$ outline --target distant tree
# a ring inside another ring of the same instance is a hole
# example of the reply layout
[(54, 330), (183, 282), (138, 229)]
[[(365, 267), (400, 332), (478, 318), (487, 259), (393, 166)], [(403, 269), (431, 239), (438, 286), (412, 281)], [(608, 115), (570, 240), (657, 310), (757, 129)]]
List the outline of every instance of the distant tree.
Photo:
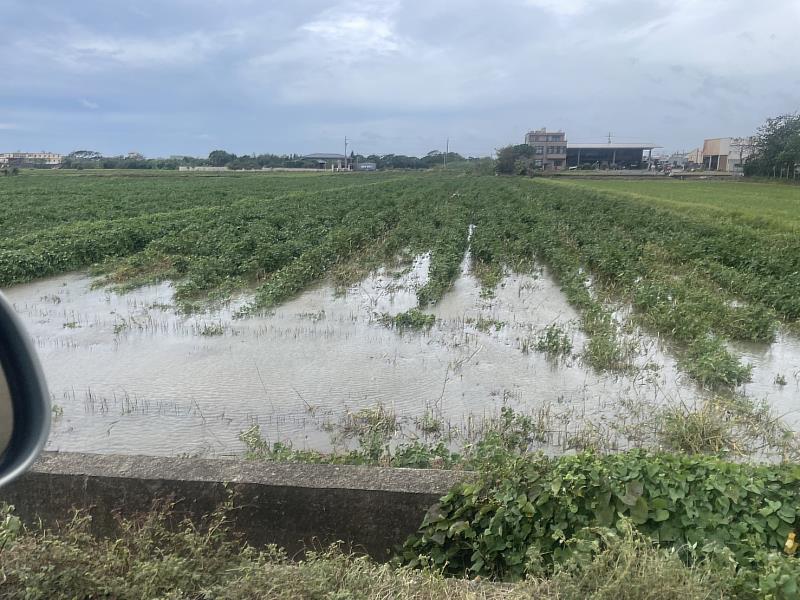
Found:
[(17, 167), (13, 167), (10, 172), (12, 176), (15, 176), (19, 174), (19, 170)]
[(66, 159), (71, 159), (79, 161), (95, 161), (99, 160), (103, 158), (101, 153), (96, 151), (86, 150), (76, 150), (67, 155)]
[(506, 146), (497, 150), (496, 172), (502, 174), (530, 174), (534, 169), (533, 163), (534, 149), (532, 146), (525, 144)]
[(223, 150), (214, 150), (209, 154), (208, 158), (208, 162), (213, 166), (219, 166), (217, 167), (225, 166), (232, 162), (236, 160), (237, 156), (235, 154), (229, 153)]
[(493, 175), (496, 171), (495, 164), (496, 166), (496, 161), (490, 157), (476, 158), (470, 157), (462, 167), (465, 172), (476, 175)]
[[(255, 170), (260, 168), (261, 166), (256, 158), (249, 156), (242, 156), (240, 157), (236, 157), (224, 164), (228, 166), (230, 169), (239, 170)], [(216, 164), (213, 166), (224, 166), (220, 164)]]
[(89, 150), (77, 150), (68, 154), (63, 160), (61, 166), (64, 168), (74, 168), (78, 169), (87, 168), (97, 168), (103, 157), (100, 152)]
[(754, 151), (745, 163), (744, 170), (746, 175), (774, 176), (785, 172), (786, 177), (793, 176), (800, 165), (800, 114), (786, 114), (777, 117), (768, 119), (765, 124), (760, 127), (755, 138)]

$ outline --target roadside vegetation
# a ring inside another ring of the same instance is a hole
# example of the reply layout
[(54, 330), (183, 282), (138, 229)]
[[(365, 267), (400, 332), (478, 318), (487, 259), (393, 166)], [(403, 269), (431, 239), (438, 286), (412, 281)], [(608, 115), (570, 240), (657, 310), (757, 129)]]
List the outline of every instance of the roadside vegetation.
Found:
[[(707, 408), (702, 416), (672, 412), (662, 416), (665, 444), (685, 445), (692, 454), (637, 450), (604, 454), (593, 450), (552, 459), (529, 450), (543, 434), (543, 419), (506, 409), (470, 444), (455, 453), (442, 443), (448, 429), (429, 415), (415, 425), (432, 439), (390, 449), (391, 439), (400, 426), (396, 415), (380, 406), (345, 416), (330, 432), (342, 443), (355, 440), (358, 449), (339, 455), (292, 451), (291, 447), (266, 444), (254, 429), (242, 435), (254, 459), (463, 468), (472, 471), (421, 518), (419, 531), (408, 539), (391, 564), (379, 564), (337, 546), (314, 548), (291, 557), (277, 547), (252, 548), (235, 536), (235, 496), (200, 523), (178, 523), (166, 505), (138, 518), (120, 520), (113, 539), (93, 537), (90, 516), (79, 512), (49, 530), (40, 525), (23, 526), (9, 506), (0, 510), (0, 590), (4, 598), (91, 598), (481, 598), (706, 599), (710, 598), (787, 599), (797, 598), (800, 566), (791, 537), (800, 522), (800, 469), (796, 461), (764, 466), (725, 460), (744, 450), (749, 439), (740, 427), (764, 417), (742, 407), (740, 420), (726, 424), (731, 407)], [(691, 426), (698, 417), (706, 426)]]
[(677, 597), (698, 600), (727, 597), (729, 570), (716, 571), (705, 564), (686, 565), (676, 553), (662, 550), (631, 530), (605, 533), (602, 544), (588, 545), (580, 558), (567, 562), (551, 576), (539, 576), (508, 584), (489, 580), (446, 577), (440, 570), (376, 563), (366, 557), (348, 553), (338, 546), (306, 552), (303, 557), (290, 557), (276, 546), (256, 549), (238, 540), (230, 525), (232, 506), (227, 505), (200, 523), (185, 522), (176, 527), (168, 527), (169, 507), (135, 519), (119, 520), (119, 536), (113, 540), (92, 537), (88, 515), (78, 513), (55, 529), (22, 526), (10, 507), (0, 509), (0, 592), (4, 598), (29, 600), (73, 598), (115, 598), (119, 600), (158, 598), (203, 600), (220, 599), (342, 599), (457, 600), (542, 598), (547, 599), (593, 598), (598, 600), (637, 599), (670, 600)]
[[(678, 403), (667, 407), (628, 406), (641, 417), (638, 423), (620, 421), (619, 433), (644, 442), (639, 449), (619, 451), (619, 447), (603, 446), (590, 428), (571, 437), (577, 450), (593, 439), (592, 449), (552, 459), (531, 450), (546, 441), (556, 418), (544, 412), (523, 414), (506, 407), (475, 436), (465, 441), (430, 414), (418, 420), (404, 437), (399, 417), (381, 406), (351, 414), (327, 428), (339, 450), (331, 453), (296, 451), (287, 445), (266, 443), (255, 428), (242, 435), (253, 460), (465, 469), (464, 480), (427, 513), (417, 534), (407, 541), (396, 564), (421, 569), (423, 573), (448, 575), (463, 584), (465, 579), (505, 583), (487, 589), (499, 594), (531, 593), (564, 598), (669, 598), (681, 592), (697, 598), (795, 598), (799, 592), (800, 567), (791, 538), (800, 521), (800, 470), (795, 436), (767, 407), (744, 398), (718, 398), (693, 408)], [(757, 464), (764, 456), (772, 456), (775, 464)]]

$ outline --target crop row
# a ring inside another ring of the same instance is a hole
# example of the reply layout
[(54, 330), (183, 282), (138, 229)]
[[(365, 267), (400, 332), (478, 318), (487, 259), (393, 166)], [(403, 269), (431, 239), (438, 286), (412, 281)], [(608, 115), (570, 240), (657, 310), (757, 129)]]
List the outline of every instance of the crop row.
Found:
[(475, 272), (489, 295), (506, 270), (528, 272), (537, 261), (545, 264), (582, 317), (582, 325), (589, 338), (583, 357), (596, 368), (624, 369), (633, 352), (612, 309), (622, 304), (633, 308), (632, 319), (646, 330), (672, 341), (684, 369), (704, 386), (735, 386), (748, 380), (750, 373), (727, 348), (727, 341), (772, 342), (780, 323), (800, 320), (800, 239), (789, 231), (732, 219), (715, 219), (706, 211), (672, 210), (637, 197), (549, 182), (507, 178), (428, 175), (389, 178), (305, 177), (138, 178), (22, 177), (0, 188), (0, 195), (6, 202), (0, 213), (0, 286), (94, 265), (112, 285), (133, 286), (160, 280), (174, 281), (177, 299), (187, 308), (207, 297), (224, 297), (241, 288), (255, 289), (254, 301), (244, 312), (267, 308), (283, 301), (331, 273), (344, 284), (383, 264), (410, 263), (414, 256), (430, 252), (429, 281), (417, 291), (420, 307), (438, 302), (458, 276), (467, 246), (471, 244)]

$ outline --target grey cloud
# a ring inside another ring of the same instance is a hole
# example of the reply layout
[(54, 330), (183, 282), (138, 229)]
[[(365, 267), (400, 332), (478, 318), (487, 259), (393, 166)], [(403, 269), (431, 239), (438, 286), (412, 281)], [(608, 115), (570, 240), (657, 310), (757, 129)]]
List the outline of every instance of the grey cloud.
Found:
[(747, 0), (658, 0), (645, 4), (616, 0), (464, 0), (456, 5), (448, 0), (372, 2), (312, 0), (265, 4), (254, 0), (140, 1), (131, 6), (92, 0), (66, 6), (56, 0), (42, 0), (29, 8), (1, 3), (0, 50), (20, 57), (5, 68), (0, 93), (0, 114), (17, 129), (3, 128), (5, 143), (66, 151), (91, 144), (108, 153), (137, 149), (148, 154), (205, 153), (211, 143), (236, 151), (304, 152), (337, 147), (347, 134), (360, 152), (426, 153), (451, 138), (455, 149), (469, 155), (487, 154), (505, 143), (519, 142), (527, 129), (544, 125), (567, 130), (570, 139), (589, 141), (611, 130), (630, 137), (649, 138), (670, 148), (697, 146), (704, 137), (753, 129), (768, 116), (797, 109), (800, 104), (800, 82), (785, 77), (785, 65), (777, 57), (791, 55), (800, 8), (794, 0), (775, 0), (770, 11), (752, 14)]

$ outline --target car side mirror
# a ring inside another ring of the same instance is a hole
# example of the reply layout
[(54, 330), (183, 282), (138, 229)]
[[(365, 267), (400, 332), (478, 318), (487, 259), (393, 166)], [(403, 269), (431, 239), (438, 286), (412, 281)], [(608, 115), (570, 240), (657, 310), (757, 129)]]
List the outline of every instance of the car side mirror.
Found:
[(33, 346), (21, 322), (4, 296), (0, 292), (0, 486), (4, 485), (23, 473), (34, 461), (44, 446), (48, 436), (51, 416), (49, 395), (41, 368)]

